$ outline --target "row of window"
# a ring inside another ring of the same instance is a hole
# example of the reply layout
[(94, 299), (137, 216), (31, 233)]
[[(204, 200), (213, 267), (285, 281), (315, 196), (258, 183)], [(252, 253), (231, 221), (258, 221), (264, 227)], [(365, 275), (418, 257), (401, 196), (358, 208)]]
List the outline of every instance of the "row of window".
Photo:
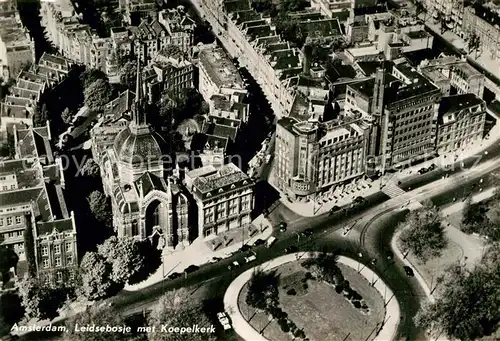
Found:
[[(41, 249), (42, 255), (43, 256), (47, 256), (49, 253), (49, 249), (48, 245), (43, 245)], [(54, 243), (53, 248), (55, 254), (60, 254), (61, 252), (61, 244), (55, 244)], [(65, 245), (66, 252), (72, 252), (72, 242), (66, 242)]]
[[(62, 265), (62, 258), (59, 256), (58, 256), (54, 258), (54, 263), (55, 267), (61, 267)], [(48, 269), (50, 265), (49, 260), (48, 258), (43, 258), (42, 264), (43, 268), (44, 269)], [(70, 254), (66, 256), (66, 263), (69, 265), (73, 264), (73, 258), (71, 254)]]
[[(8, 226), (14, 225), (14, 221), (16, 225), (22, 224), (23, 221), (22, 216), (18, 216), (12, 217), (13, 216), (5, 218), (1, 217), (0, 218), (0, 227), (2, 227), (6, 224)], [(15, 222), (14, 220), (15, 217)]]
[(12, 184), (12, 186), (11, 184), (9, 189), (9, 186), (5, 185), (2, 186), (2, 190), (4, 191), (16, 189), (16, 184)]

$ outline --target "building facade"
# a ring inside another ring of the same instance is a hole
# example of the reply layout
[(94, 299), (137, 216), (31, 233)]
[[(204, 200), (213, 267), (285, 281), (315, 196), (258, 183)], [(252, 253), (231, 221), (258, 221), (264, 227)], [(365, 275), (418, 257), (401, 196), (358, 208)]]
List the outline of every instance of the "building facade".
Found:
[(197, 214), (198, 236), (207, 237), (211, 237), (226, 231), (238, 228), (243, 228), (251, 222), (251, 212), (254, 206), (254, 182), (234, 164), (230, 163), (217, 169), (212, 166), (203, 167), (189, 172), (186, 175), (185, 181), (187, 189), (191, 192), (197, 207)]
[(494, 11), (478, 3), (464, 9), (462, 29), (465, 37), (470, 39), (473, 34), (479, 38), (480, 46), (480, 51), (483, 53), (487, 53), (492, 59), (496, 60), (500, 58), (500, 15)]
[(438, 153), (446, 153), (465, 148), (470, 145), (483, 139), (485, 126), (486, 112), (485, 102), (480, 98), (473, 94), (461, 94), (442, 98), (439, 107), (437, 138), (437, 143), (436, 147)]

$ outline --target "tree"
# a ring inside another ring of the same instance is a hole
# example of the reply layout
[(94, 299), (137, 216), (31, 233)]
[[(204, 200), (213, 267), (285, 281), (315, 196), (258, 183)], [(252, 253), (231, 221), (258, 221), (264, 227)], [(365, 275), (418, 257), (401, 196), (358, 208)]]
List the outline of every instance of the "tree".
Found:
[(87, 107), (91, 110), (100, 110), (112, 99), (113, 93), (111, 86), (108, 81), (102, 79), (98, 79), (91, 83), (84, 91), (84, 102)]
[(487, 202), (472, 203), (470, 197), (466, 200), (464, 208), (462, 212), (461, 230), (467, 233), (477, 233), (481, 235), (487, 236), (494, 241), (500, 240), (500, 197), (496, 194)]
[(137, 62), (135, 61), (127, 61), (120, 69), (120, 83), (127, 87), (130, 90), (134, 91), (136, 86), (137, 66)]
[(43, 284), (36, 278), (25, 278), (19, 282), (19, 293), (25, 312), (26, 317), (30, 318), (45, 319), (52, 319), (58, 316), (58, 310), (62, 307), (69, 297), (73, 296), (73, 288), (61, 285), (53, 286), (47, 286)]
[(418, 258), (424, 262), (431, 258), (440, 256), (443, 250), (447, 245), (447, 240), (445, 236), (444, 228), (441, 223), (439, 212), (436, 208), (426, 204), (423, 208), (410, 212), (407, 218), (402, 224), (403, 230), (400, 236), (400, 241), (404, 249), (409, 250)]
[(100, 307), (92, 306), (83, 312), (75, 315), (65, 321), (68, 333), (67, 340), (76, 341), (100, 341), (105, 340), (126, 341), (130, 341), (133, 336), (131, 333), (105, 332), (107, 331), (96, 333), (84, 333), (75, 331), (76, 324), (81, 325), (90, 325), (97, 322), (101, 326), (122, 326), (127, 325), (125, 319), (120, 314), (105, 306)]
[(473, 340), (492, 333), (497, 328), (500, 321), (500, 289), (498, 285), (500, 281), (500, 273), (497, 267), (493, 269), (488, 267), (478, 266), (471, 270), (467, 270), (464, 266), (453, 266), (447, 273), (441, 287), (438, 297), (434, 303), (428, 303), (422, 307), (415, 317), (416, 324), (421, 327), (437, 333), (444, 332), (450, 339)]
[(82, 84), (83, 89), (85, 89), (89, 87), (92, 83), (98, 80), (103, 80), (107, 82), (108, 78), (106, 74), (102, 71), (101, 70), (92, 68), (93, 69), (88, 69), (83, 72), (80, 76), (80, 80)]
[[(211, 330), (212, 323), (209, 320), (199, 305), (193, 304), (189, 293), (185, 287), (177, 290), (169, 291), (159, 299), (152, 309), (148, 319), (149, 325), (153, 325), (157, 326), (162, 325), (177, 327), (178, 326), (190, 326), (196, 324), (201, 328), (204, 327)], [(158, 331), (157, 332), (148, 334), (148, 341), (216, 341), (215, 335), (211, 333), (192, 333), (188, 334), (172, 333), (162, 333)]]
[(102, 223), (108, 227), (111, 227), (112, 221), (111, 208), (110, 203), (108, 199), (101, 191), (95, 190), (89, 194), (87, 200), (89, 204), (90, 209), (93, 215), (98, 222)]
[(246, 298), (246, 303), (250, 306), (267, 311), (271, 307), (278, 305), (278, 278), (275, 272), (264, 272), (259, 270), (254, 272), (250, 281)]
[(82, 175), (90, 177), (98, 177), (100, 173), (100, 170), (98, 164), (91, 158), (90, 158), (85, 161), (81, 171)]
[(66, 108), (61, 114), (61, 117), (63, 121), (66, 125), (69, 125), (71, 122), (73, 118), (74, 114), (68, 109), (70, 108)]
[(112, 279), (113, 269), (112, 265), (107, 262), (102, 256), (95, 252), (87, 252), (82, 259), (80, 266), (81, 283), (80, 294), (87, 298), (89, 300), (96, 300), (109, 297), (116, 293), (123, 288), (123, 283), (117, 283)]
[(24, 247), (26, 255), (26, 260), (28, 268), (28, 274), (31, 278), (36, 276), (36, 260), (34, 242), (33, 232), (31, 228), (30, 224), (27, 224), (24, 233), (23, 231)]
[(21, 300), (17, 294), (10, 292), (6, 292), (0, 295), (0, 337), (8, 334), (12, 326), (20, 320), (21, 320), (24, 315), (24, 309), (21, 304)]
[(98, 246), (98, 252), (112, 267), (111, 279), (118, 283), (124, 283), (128, 282), (129, 278), (137, 275), (141, 270), (145, 262), (143, 255), (142, 255), (136, 241), (132, 238), (122, 238), (118, 239), (115, 235), (109, 238), (102, 244)]
[[(12, 247), (7, 246), (3, 245), (0, 245), (0, 274), (2, 277), (4, 283), (6, 283), (9, 279), (8, 273), (12, 267), (16, 267), (18, 262), (19, 258)], [(0, 242), (1, 244), (1, 239)]]

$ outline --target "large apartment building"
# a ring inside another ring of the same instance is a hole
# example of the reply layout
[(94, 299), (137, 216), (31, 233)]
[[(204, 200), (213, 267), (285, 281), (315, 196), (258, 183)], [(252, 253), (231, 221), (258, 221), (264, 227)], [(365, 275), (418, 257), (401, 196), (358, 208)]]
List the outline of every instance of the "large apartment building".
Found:
[(361, 120), (334, 120), (321, 123), (314, 121), (300, 121), (296, 118), (286, 117), (278, 121), (276, 130), (275, 165), (275, 179), (277, 186), (286, 192), (291, 198), (304, 197), (319, 191), (325, 191), (332, 187), (357, 178), (364, 175), (369, 129)]
[[(64, 194), (65, 184), (61, 160), (53, 158), (50, 143), (50, 133), (47, 127), (19, 130), (15, 129), (16, 159), (0, 163), (0, 232), (4, 238), (2, 244), (12, 247), (19, 257), (17, 276), (23, 276), (25, 271), (30, 267), (34, 267), (37, 276), (46, 282), (57, 281), (63, 281), (77, 266), (76, 228), (73, 212), (69, 212), (66, 206)], [(26, 249), (25, 238), (30, 238), (31, 249)], [(26, 264), (34, 259), (34, 264)]]
[(251, 218), (250, 214), (254, 206), (254, 182), (234, 164), (230, 163), (217, 169), (212, 166), (208, 166), (190, 171), (186, 174), (185, 181), (187, 189), (191, 192), (197, 207), (197, 216), (198, 236), (207, 237), (219, 234), (225, 231), (243, 227), (251, 223)]
[(465, 37), (470, 38), (472, 34), (475, 34), (479, 39), (482, 54), (483, 53), (487, 53), (494, 60), (500, 59), (500, 14), (480, 3), (476, 3), (473, 5), (465, 8), (463, 14), (463, 21), (462, 28)]

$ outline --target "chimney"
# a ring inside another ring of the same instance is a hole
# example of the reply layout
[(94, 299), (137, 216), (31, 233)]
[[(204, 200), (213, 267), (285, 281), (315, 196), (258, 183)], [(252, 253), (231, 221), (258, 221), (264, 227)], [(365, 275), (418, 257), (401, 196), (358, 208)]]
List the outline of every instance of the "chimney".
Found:
[(309, 76), (310, 74), (311, 59), (312, 51), (312, 46), (306, 43), (303, 47), (303, 74)]

